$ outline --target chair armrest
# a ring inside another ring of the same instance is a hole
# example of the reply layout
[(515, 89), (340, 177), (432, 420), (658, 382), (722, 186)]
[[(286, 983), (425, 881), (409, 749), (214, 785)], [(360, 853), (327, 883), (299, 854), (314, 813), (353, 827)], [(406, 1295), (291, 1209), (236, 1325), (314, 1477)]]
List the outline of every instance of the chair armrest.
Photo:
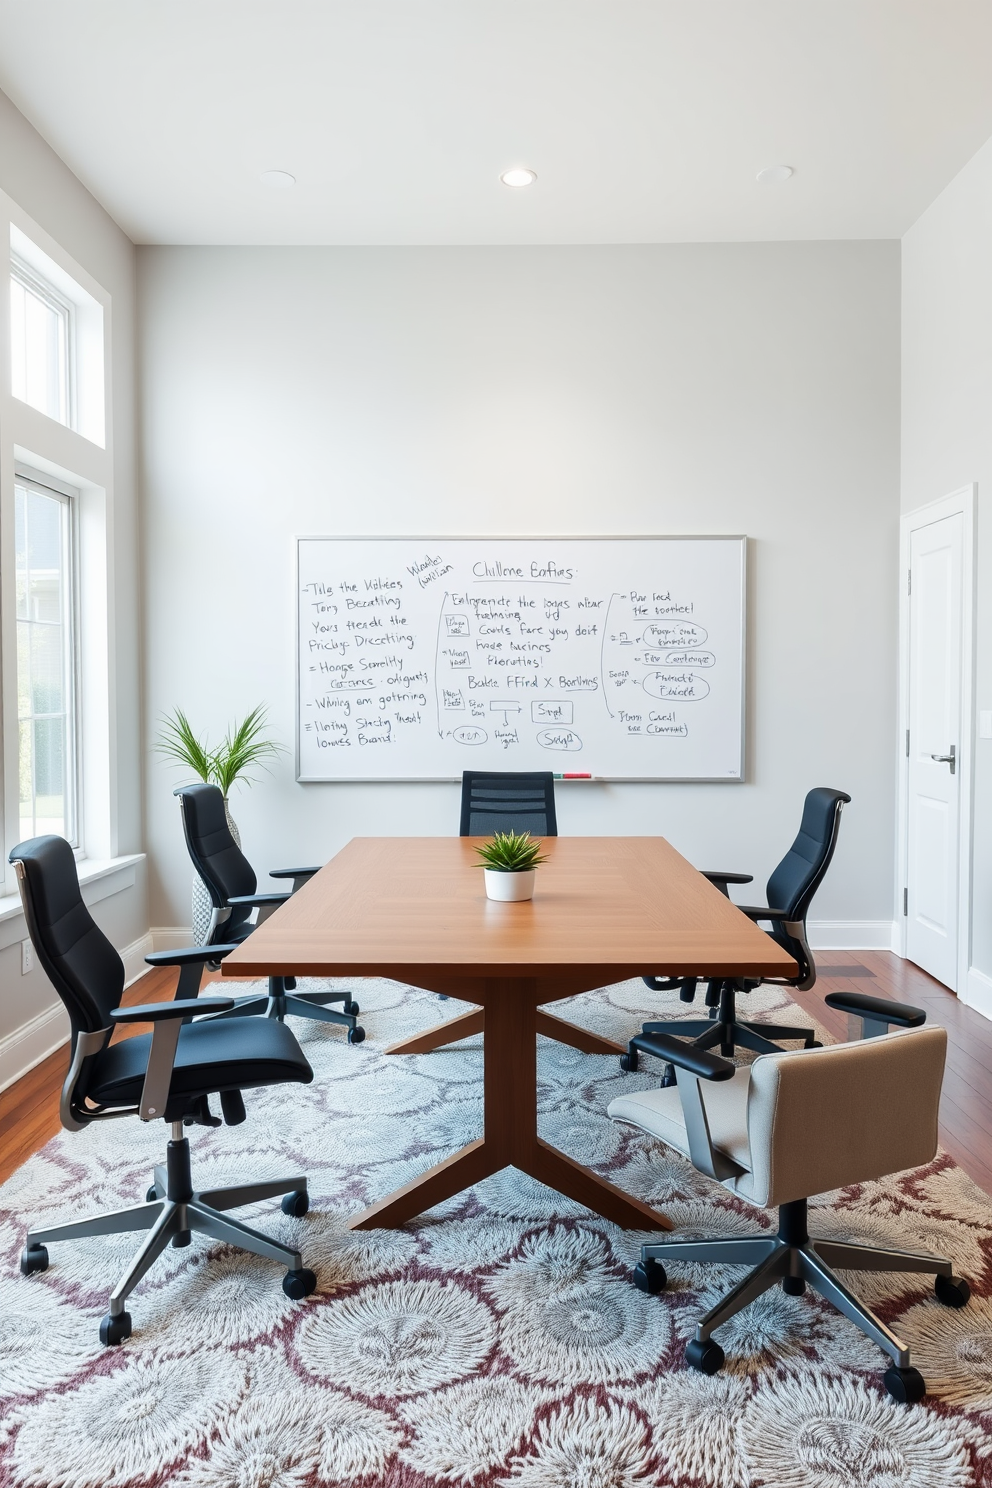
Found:
[(926, 1021), (925, 1011), (910, 1005), (893, 1002), (863, 994), (840, 992), (827, 994), (824, 1000), (827, 1006), (860, 1018), (862, 1026), (861, 1038), (868, 1038), (887, 1033), (890, 1025), (905, 1028), (921, 1027)]
[(167, 1110), (176, 1051), (184, 1020), (198, 1012), (219, 1012), (228, 1010), (235, 1005), (234, 999), (227, 997), (202, 999), (197, 998), (113, 1010), (110, 1015), (112, 1024), (139, 1021), (153, 1021), (153, 1034), (138, 1109), (139, 1118), (146, 1121), (165, 1116)]
[(240, 906), (258, 908), (258, 913), (254, 928), (258, 927), (282, 905), (288, 901), (295, 889), (294, 884), (294, 890), (278, 893), (258, 894), (232, 897), (227, 901), (230, 906)]
[(702, 876), (716, 886), (725, 896), (729, 897), (727, 885), (732, 884), (742, 885), (753, 882), (753, 875), (728, 872), (722, 872), (702, 870)]
[(177, 1018), (186, 1018), (206, 1013), (217, 1013), (230, 1010), (235, 1006), (235, 998), (220, 996), (177, 1000), (165, 1003), (156, 1003), (116, 1008), (110, 1012), (111, 1023), (120, 1024), (139, 1022), (157, 1022)]
[(175, 995), (177, 1000), (197, 998), (204, 965), (214, 965), (237, 947), (233, 942), (214, 945), (184, 948), (156, 953), (152, 953), (145, 957), (146, 963), (154, 967), (179, 966), (180, 973)]
[(729, 1061), (675, 1037), (656, 1033), (643, 1033), (635, 1036), (629, 1043), (638, 1050), (658, 1057), (699, 1078), (716, 1081), (721, 1081), (734, 1077), (736, 1066)]
[(291, 892), (274, 892), (266, 894), (257, 894), (231, 897), (226, 902), (231, 906), (265, 907), (270, 906), (277, 907), (288, 900), (291, 896)]
[(763, 906), (751, 906), (737, 905), (736, 907), (745, 915), (755, 920), (786, 921), (792, 918), (787, 911)]
[(320, 871), (319, 867), (306, 867), (308, 868), (271, 870), (269, 876), (278, 879), (292, 878), (292, 883), (291, 893), (295, 893), (307, 883)]
[(144, 959), (152, 967), (166, 966), (184, 966), (192, 964), (203, 964), (221, 959), (238, 947), (232, 943), (185, 948), (148, 954)]
[(675, 1066), (677, 1087), (687, 1134), (690, 1159), (697, 1170), (721, 1182), (744, 1171), (724, 1153), (713, 1146), (699, 1080), (720, 1081), (732, 1078), (736, 1072), (735, 1066), (729, 1061), (671, 1036), (652, 1033), (638, 1035), (631, 1041), (632, 1046), (666, 1060)]

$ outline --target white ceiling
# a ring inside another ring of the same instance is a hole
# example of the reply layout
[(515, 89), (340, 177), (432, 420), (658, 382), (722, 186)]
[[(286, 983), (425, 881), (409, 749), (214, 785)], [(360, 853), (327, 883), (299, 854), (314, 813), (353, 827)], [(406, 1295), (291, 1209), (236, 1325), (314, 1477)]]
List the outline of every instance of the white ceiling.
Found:
[[(0, 86), (136, 242), (193, 244), (543, 244), (899, 237), (992, 132), (992, 4), (987, 0), (0, 0)], [(538, 171), (536, 185), (516, 192), (499, 184), (499, 172), (520, 162)], [(754, 181), (759, 168), (779, 161), (796, 167), (789, 183), (769, 187)], [(272, 168), (293, 172), (299, 184), (289, 191), (265, 187), (258, 175)]]

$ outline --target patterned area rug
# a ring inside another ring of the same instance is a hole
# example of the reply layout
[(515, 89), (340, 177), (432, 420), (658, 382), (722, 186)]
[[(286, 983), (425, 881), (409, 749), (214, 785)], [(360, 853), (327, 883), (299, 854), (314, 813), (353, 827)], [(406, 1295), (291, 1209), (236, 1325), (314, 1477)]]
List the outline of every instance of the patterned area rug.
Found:
[[(299, 1245), (319, 1277), (319, 1292), (302, 1304), (284, 1298), (279, 1267), (204, 1241), (166, 1253), (130, 1300), (134, 1334), (121, 1349), (102, 1349), (96, 1337), (110, 1284), (124, 1268), (136, 1236), (52, 1247), (48, 1272), (22, 1279), (16, 1268), (25, 1223), (50, 1223), (136, 1201), (164, 1147), (163, 1126), (129, 1121), (58, 1136), (0, 1189), (0, 1483), (16, 1488), (340, 1488), (664, 1488), (955, 1488), (992, 1483), (992, 1285), (988, 1272), (992, 1203), (945, 1155), (923, 1170), (821, 1199), (810, 1224), (816, 1234), (949, 1252), (976, 1295), (961, 1313), (942, 1308), (923, 1278), (857, 1275), (849, 1280), (909, 1341), (932, 1392), (921, 1407), (899, 1408), (881, 1390), (882, 1355), (824, 1302), (772, 1291), (719, 1333), (729, 1364), (712, 1380), (686, 1369), (681, 1354), (698, 1315), (742, 1273), (673, 1265), (669, 1291), (653, 1299), (628, 1281), (643, 1235), (624, 1233), (510, 1169), (396, 1232), (349, 1233), (345, 1218), (481, 1132), (481, 1040), (424, 1056), (386, 1059), (383, 1044), (465, 1009), (388, 981), (356, 984), (368, 1041), (349, 1048), (338, 1031), (315, 1023), (293, 1023), (317, 1074), (314, 1085), (248, 1094), (249, 1122), (235, 1129), (192, 1129), (195, 1179), (201, 1187), (297, 1171), (309, 1173), (313, 1206), (306, 1219), (290, 1220), (272, 1203), (238, 1213)], [(539, 1056), (541, 1134), (669, 1215), (682, 1233), (739, 1235), (772, 1222), (694, 1172), (689, 1163), (605, 1118), (607, 1102), (623, 1088), (651, 1086), (659, 1069), (624, 1077), (613, 1058), (590, 1057), (542, 1040)], [(638, 980), (573, 1000), (559, 1010), (573, 1020), (623, 1039), (661, 1008)], [(752, 997), (751, 1012), (771, 1015), (783, 1000), (767, 990)]]

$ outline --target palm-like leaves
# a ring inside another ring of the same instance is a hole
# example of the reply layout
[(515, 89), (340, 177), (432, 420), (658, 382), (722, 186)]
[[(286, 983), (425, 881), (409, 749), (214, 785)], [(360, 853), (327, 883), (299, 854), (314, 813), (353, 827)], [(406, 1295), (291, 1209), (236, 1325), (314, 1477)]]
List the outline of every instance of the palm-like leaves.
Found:
[(266, 713), (264, 706), (260, 705), (248, 714), (240, 724), (235, 723), (228, 731), (222, 743), (213, 756), (213, 777), (226, 797), (237, 778), (242, 775), (248, 782), (255, 778), (247, 773), (253, 767), (259, 765), (265, 766), (282, 751), (283, 746), (264, 736)]
[(156, 748), (170, 759), (192, 769), (201, 780), (216, 783), (226, 798), (237, 778), (254, 779), (248, 772), (255, 766), (266, 764), (283, 750), (283, 746), (264, 736), (267, 721), (265, 707), (259, 704), (240, 723), (235, 722), (228, 730), (219, 746), (212, 751), (206, 740), (197, 737), (186, 715), (179, 709), (163, 720)]
[(205, 742), (197, 738), (190, 723), (183, 711), (177, 708), (174, 713), (163, 720), (159, 736), (155, 746), (158, 751), (177, 762), (190, 767), (202, 781), (208, 782), (211, 777), (213, 758)]
[(482, 860), (481, 866), (505, 872), (524, 872), (535, 868), (547, 859), (541, 852), (542, 842), (532, 839), (529, 832), (519, 834), (511, 832), (507, 833), (496, 832), (492, 837), (480, 846), (476, 845), (475, 850)]

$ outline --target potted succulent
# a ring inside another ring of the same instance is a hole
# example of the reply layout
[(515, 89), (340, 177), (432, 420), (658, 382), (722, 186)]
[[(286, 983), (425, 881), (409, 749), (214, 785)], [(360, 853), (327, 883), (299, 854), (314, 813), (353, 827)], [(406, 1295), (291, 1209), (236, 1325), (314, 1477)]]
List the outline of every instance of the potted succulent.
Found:
[(531, 838), (530, 833), (498, 833), (476, 849), (483, 862), (487, 898), (502, 901), (521, 901), (533, 898), (537, 866), (546, 861), (546, 855), (541, 854), (541, 843)]
[[(229, 809), (229, 792), (238, 779), (250, 784), (253, 777), (248, 773), (254, 766), (265, 766), (283, 750), (283, 746), (266, 736), (266, 709), (260, 705), (230, 727), (219, 745), (212, 750), (205, 739), (198, 736), (183, 711), (178, 708), (162, 720), (156, 746), (158, 751), (191, 771), (201, 780), (218, 785), (223, 793), (228, 824), (235, 840), (240, 847), (240, 835)], [(192, 926), (195, 943), (201, 944), (205, 939), (212, 909), (209, 891), (194, 871), (192, 902)]]

